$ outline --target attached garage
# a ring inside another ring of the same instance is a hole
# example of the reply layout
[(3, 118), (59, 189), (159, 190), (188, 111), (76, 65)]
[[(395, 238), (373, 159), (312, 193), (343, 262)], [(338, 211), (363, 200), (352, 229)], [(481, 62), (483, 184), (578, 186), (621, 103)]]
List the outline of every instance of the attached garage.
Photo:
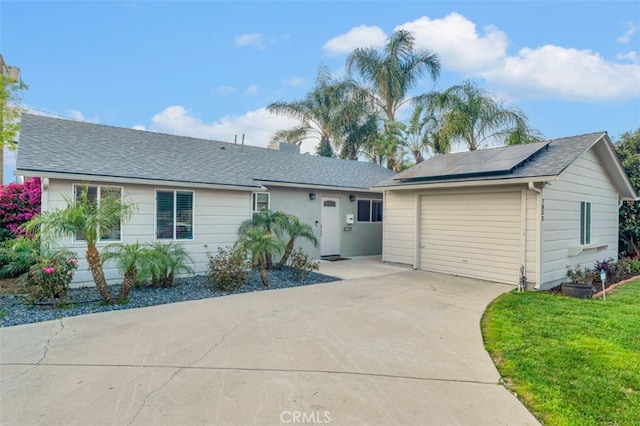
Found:
[(508, 191), (498, 192), (493, 191), (460, 191), (436, 192), (435, 194), (421, 195), (420, 212), (420, 222), (419, 269), (443, 273), (462, 275), (475, 278), (511, 284), (519, 279), (518, 272), (521, 261), (521, 234), (522, 230), (521, 209), (521, 191)]
[[(637, 195), (616, 154), (606, 133), (594, 133), (537, 143), (436, 156), (379, 184), (375, 188), (384, 190), (383, 261), (408, 264), (417, 269), (517, 285), (523, 271), (528, 287), (539, 289), (551, 288), (565, 279), (567, 265), (592, 266), (595, 261), (617, 256), (618, 232), (618, 205), (620, 201), (637, 199)], [(588, 206), (590, 215), (580, 214)]]

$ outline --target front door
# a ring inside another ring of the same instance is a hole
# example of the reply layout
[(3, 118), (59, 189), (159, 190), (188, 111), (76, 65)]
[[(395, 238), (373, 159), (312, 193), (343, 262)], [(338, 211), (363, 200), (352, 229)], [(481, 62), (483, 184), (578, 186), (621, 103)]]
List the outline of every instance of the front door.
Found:
[(321, 224), (322, 228), (321, 241), (321, 256), (340, 255), (339, 244), (339, 198), (322, 197)]

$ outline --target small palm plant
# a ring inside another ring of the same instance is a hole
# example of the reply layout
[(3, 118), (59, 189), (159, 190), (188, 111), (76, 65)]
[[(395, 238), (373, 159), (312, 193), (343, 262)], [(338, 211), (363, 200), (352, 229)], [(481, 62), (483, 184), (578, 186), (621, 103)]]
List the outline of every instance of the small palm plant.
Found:
[(194, 269), (192, 268), (193, 260), (183, 245), (174, 242), (168, 243), (156, 242), (149, 244), (146, 252), (144, 264), (139, 273), (139, 280), (146, 280), (150, 279), (154, 287), (172, 287), (175, 276), (179, 274), (194, 274)]
[[(248, 219), (242, 223), (238, 231), (241, 236), (247, 229), (254, 228), (262, 228), (265, 233), (280, 238), (287, 226), (290, 220), (290, 215), (280, 211), (273, 211), (265, 209), (254, 215), (252, 219)], [(272, 270), (273, 266), (272, 252), (270, 251), (263, 252), (265, 267)]]
[(105, 278), (100, 254), (96, 246), (101, 236), (101, 230), (117, 229), (125, 222), (131, 219), (137, 208), (135, 204), (121, 201), (120, 197), (112, 193), (108, 193), (101, 197), (99, 203), (88, 197), (88, 186), (84, 184), (76, 200), (64, 197), (66, 208), (44, 212), (32, 219), (26, 226), (28, 232), (39, 233), (43, 240), (48, 238), (54, 240), (62, 237), (77, 236), (86, 242), (86, 259), (98, 290), (105, 303), (114, 304), (115, 300), (109, 288)]
[(138, 282), (138, 272), (142, 267), (146, 254), (147, 249), (137, 242), (132, 244), (128, 244), (118, 243), (107, 246), (102, 255), (102, 259), (105, 263), (110, 260), (114, 260), (117, 268), (124, 276), (117, 299), (121, 302), (128, 299), (129, 295), (133, 288)]
[(294, 248), (294, 244), (297, 238), (304, 238), (311, 242), (314, 246), (318, 246), (318, 240), (313, 229), (310, 225), (303, 223), (295, 216), (289, 216), (289, 220), (285, 228), (286, 232), (289, 236), (289, 240), (285, 248), (283, 256), (276, 266), (277, 269), (281, 269), (288, 261)]
[(263, 285), (268, 287), (267, 267), (265, 257), (266, 253), (280, 253), (284, 248), (284, 242), (276, 239), (272, 233), (268, 232), (264, 227), (257, 226), (245, 227), (239, 239), (236, 243), (236, 248), (249, 254), (253, 262), (257, 264), (258, 269)]

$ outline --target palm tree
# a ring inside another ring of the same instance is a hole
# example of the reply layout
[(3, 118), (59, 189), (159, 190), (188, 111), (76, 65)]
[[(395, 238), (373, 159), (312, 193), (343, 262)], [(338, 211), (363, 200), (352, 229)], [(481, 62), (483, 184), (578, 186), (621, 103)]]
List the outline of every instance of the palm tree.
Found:
[(44, 237), (55, 239), (68, 236), (79, 236), (87, 243), (86, 259), (98, 290), (105, 303), (110, 304), (116, 303), (104, 276), (101, 258), (96, 246), (101, 236), (101, 230), (118, 229), (122, 224), (130, 220), (137, 208), (135, 204), (122, 202), (120, 198), (111, 193), (104, 194), (98, 202), (88, 198), (88, 188), (85, 184), (81, 189), (79, 196), (74, 200), (65, 197), (66, 207), (42, 213), (30, 221), (27, 225), (28, 232), (38, 232)]
[(285, 243), (275, 238), (273, 234), (267, 231), (264, 227), (256, 226), (247, 226), (236, 243), (236, 248), (249, 254), (254, 264), (257, 263), (258, 270), (264, 287), (269, 285), (266, 269), (265, 256), (268, 253), (282, 252)]
[(313, 245), (317, 247), (318, 241), (313, 229), (310, 225), (303, 223), (295, 216), (290, 216), (289, 220), (285, 228), (286, 232), (289, 236), (289, 240), (285, 248), (283, 256), (276, 266), (276, 269), (281, 269), (287, 262), (293, 250), (295, 241), (298, 238), (304, 238), (310, 241)]
[[(280, 238), (287, 227), (291, 219), (291, 216), (283, 212), (264, 209), (257, 213), (250, 219), (246, 220), (241, 224), (238, 232), (241, 236), (243, 234), (248, 230), (252, 230), (255, 228), (262, 228), (268, 235)], [(264, 253), (264, 262), (267, 269), (272, 269), (273, 267), (272, 253), (268, 251)]]
[(512, 144), (537, 141), (543, 137), (541, 133), (530, 126), (526, 114), (516, 107), (506, 105), (470, 81), (466, 81), (460, 85), (453, 86), (441, 93), (434, 94), (424, 99), (432, 110), (440, 115), (442, 145), (449, 147), (456, 143), (463, 143), (471, 150), (476, 150), (490, 143), (508, 143)]
[(156, 242), (154, 243), (149, 243), (145, 256), (144, 263), (140, 271), (140, 279), (143, 280), (151, 279), (153, 287), (172, 287), (175, 276), (181, 274), (193, 274), (195, 270), (189, 265), (193, 265), (193, 260), (183, 245), (176, 242), (163, 243), (165, 242)]
[(115, 243), (106, 247), (102, 255), (102, 261), (106, 262), (110, 260), (115, 260), (116, 266), (120, 272), (124, 275), (123, 282), (116, 300), (120, 301), (127, 300), (131, 291), (138, 281), (138, 272), (141, 267), (141, 263), (146, 257), (147, 248), (142, 247), (138, 242), (131, 244)]
[(352, 92), (356, 87), (352, 82), (333, 80), (327, 67), (321, 66), (319, 70), (313, 90), (307, 94), (303, 100), (290, 102), (281, 101), (273, 103), (267, 106), (267, 110), (273, 114), (284, 115), (299, 120), (300, 124), (290, 129), (280, 130), (274, 134), (271, 141), (283, 141), (296, 144), (300, 144), (304, 139), (316, 139), (320, 142), (316, 150), (320, 155), (333, 156), (333, 149), (332, 144), (338, 144), (344, 133), (343, 129), (349, 122), (353, 121), (353, 115), (356, 110), (351, 103)]
[[(380, 50), (373, 48), (359, 48), (354, 50), (347, 59), (347, 70), (350, 75), (357, 72), (363, 81), (368, 94), (369, 101), (382, 117), (386, 129), (387, 123), (396, 121), (396, 114), (399, 108), (407, 102), (414, 101), (407, 96), (411, 90), (417, 86), (423, 76), (427, 73), (434, 81), (439, 77), (440, 63), (437, 55), (429, 50), (415, 48), (415, 37), (407, 30), (397, 30), (388, 38), (384, 47)], [(399, 161), (394, 156), (387, 159), (387, 167), (391, 169), (397, 169)]]

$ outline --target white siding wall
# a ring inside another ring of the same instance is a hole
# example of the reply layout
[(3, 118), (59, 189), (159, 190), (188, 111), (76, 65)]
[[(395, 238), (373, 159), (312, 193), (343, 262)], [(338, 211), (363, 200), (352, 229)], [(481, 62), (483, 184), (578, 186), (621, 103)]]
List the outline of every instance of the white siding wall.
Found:
[[(236, 241), (238, 228), (242, 221), (250, 217), (251, 211), (250, 192), (203, 189), (194, 189), (194, 240), (178, 240), (187, 248), (195, 263), (194, 268), (198, 274), (205, 273), (207, 266), (206, 252), (204, 245), (208, 245), (209, 252), (215, 253), (218, 247), (230, 246)], [(155, 193), (156, 189), (169, 190), (187, 190), (183, 188), (161, 187), (138, 185), (123, 185), (125, 199), (136, 203), (138, 210), (130, 222), (123, 225), (122, 232), (123, 243), (132, 243), (138, 241), (142, 243), (155, 241)], [(51, 179), (43, 209), (63, 208), (65, 204), (63, 196), (72, 198), (72, 185), (79, 182)], [(59, 243), (78, 253), (80, 266), (71, 286), (92, 285), (93, 281), (84, 257), (86, 245), (80, 242), (74, 243), (70, 237)], [(117, 270), (110, 263), (104, 266), (106, 278), (111, 282), (118, 282), (121, 278)], [(99, 243), (98, 249), (104, 248), (108, 243)], [(104, 184), (96, 181), (90, 183), (97, 185)]]
[(527, 282), (532, 286), (538, 283), (538, 268), (539, 260), (537, 242), (539, 235), (538, 225), (539, 221), (538, 200), (539, 196), (536, 192), (526, 189), (526, 262), (525, 273), (527, 278)]
[[(544, 212), (542, 254), (542, 288), (550, 288), (562, 282), (566, 275), (567, 265), (593, 266), (594, 261), (617, 256), (618, 214), (618, 194), (591, 149), (581, 156), (559, 176), (560, 180), (543, 188)], [(591, 249), (587, 249), (576, 255), (571, 255), (571, 251), (580, 247), (580, 201), (590, 201), (592, 210), (591, 233)]]
[(415, 262), (416, 232), (416, 192), (410, 191), (386, 191), (384, 201), (383, 238), (383, 261), (412, 265), (413, 266)]

